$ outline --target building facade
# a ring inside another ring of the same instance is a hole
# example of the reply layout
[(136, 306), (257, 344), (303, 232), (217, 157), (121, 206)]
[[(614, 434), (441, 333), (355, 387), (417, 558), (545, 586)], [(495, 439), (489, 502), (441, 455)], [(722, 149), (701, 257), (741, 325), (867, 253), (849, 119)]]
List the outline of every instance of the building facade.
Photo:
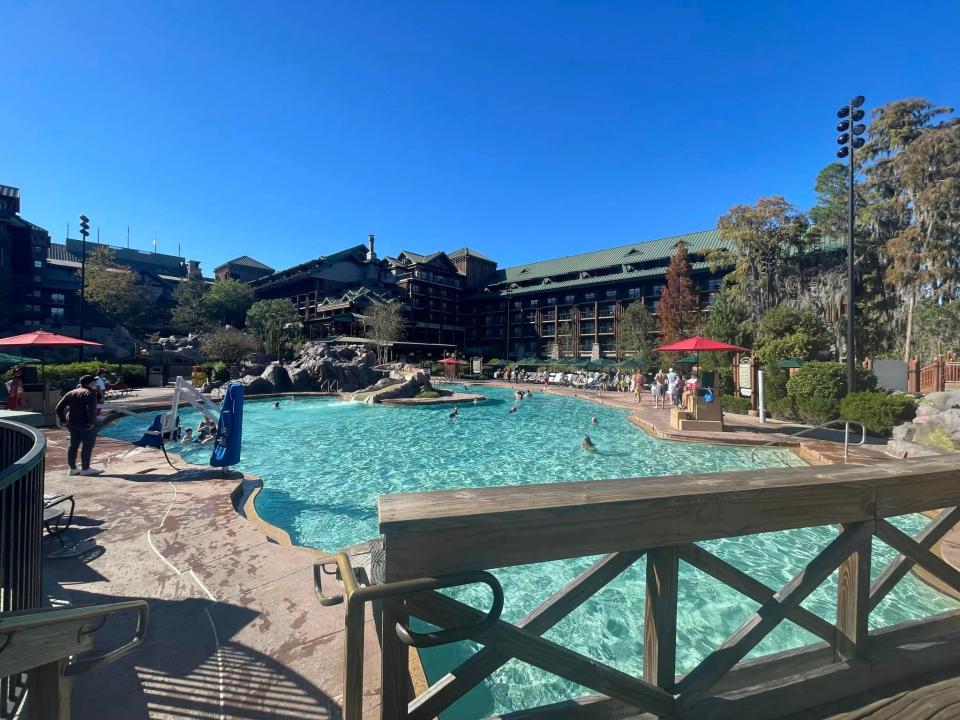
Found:
[(242, 255), (224, 263), (214, 269), (214, 276), (216, 280), (233, 279), (246, 283), (251, 283), (275, 272), (274, 269), (246, 255)]
[[(62, 331), (77, 332), (79, 328), (81, 276), (84, 243), (80, 240), (69, 238), (63, 243), (52, 242), (47, 231), (20, 217), (20, 189), (0, 184), (0, 329), (9, 330), (48, 328)], [(175, 288), (191, 273), (200, 274), (199, 263), (176, 256), (96, 243), (88, 241), (85, 248), (88, 253), (97, 247), (109, 247), (117, 265), (128, 267), (139, 275), (139, 280), (151, 290), (154, 302), (161, 306), (172, 307)], [(91, 327), (98, 322), (96, 312), (88, 305), (85, 326)]]
[(408, 321), (405, 349), (435, 358), (455, 348), (464, 353), (515, 359), (561, 353), (566, 356), (613, 358), (617, 353), (615, 340), (621, 316), (630, 303), (642, 302), (655, 316), (667, 269), (679, 243), (686, 245), (694, 283), (700, 292), (701, 306), (709, 308), (722, 284), (723, 271), (712, 270), (706, 256), (710, 251), (722, 249), (717, 230), (710, 230), (498, 269), (495, 261), (469, 248), (423, 255), (408, 250), (382, 260), (376, 257), (372, 235), (366, 248), (361, 245), (266, 276), (252, 283), (258, 298), (287, 298), (297, 306), (308, 338), (358, 337), (363, 331), (363, 313), (371, 303), (401, 301)]

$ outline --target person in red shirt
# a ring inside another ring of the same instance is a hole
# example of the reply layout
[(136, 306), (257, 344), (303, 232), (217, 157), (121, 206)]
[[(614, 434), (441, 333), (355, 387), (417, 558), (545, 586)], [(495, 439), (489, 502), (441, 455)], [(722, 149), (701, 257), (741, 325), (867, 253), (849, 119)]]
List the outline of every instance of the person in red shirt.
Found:
[[(89, 476), (102, 474), (101, 470), (90, 468), (91, 455), (96, 441), (97, 427), (96, 421), (98, 395), (96, 377), (85, 374), (80, 380), (79, 387), (66, 393), (61, 399), (56, 408), (58, 423), (66, 426), (70, 434), (70, 442), (67, 455), (70, 475), (80, 475)], [(81, 469), (77, 469), (76, 464), (78, 448), (80, 452)]]

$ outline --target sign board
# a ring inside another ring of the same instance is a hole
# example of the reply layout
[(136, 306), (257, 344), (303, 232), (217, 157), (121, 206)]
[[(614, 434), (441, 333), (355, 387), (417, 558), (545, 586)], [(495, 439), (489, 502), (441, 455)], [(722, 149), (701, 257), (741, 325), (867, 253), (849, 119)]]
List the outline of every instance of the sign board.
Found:
[(907, 387), (907, 363), (900, 360), (892, 359), (878, 360), (873, 363), (873, 372), (877, 378), (877, 388), (882, 389), (896, 391), (906, 391)]
[(746, 356), (741, 358), (738, 370), (738, 385), (741, 395), (746, 396), (751, 395), (753, 386), (753, 370), (750, 356)]
[(482, 370), (482, 358), (476, 357), (471, 359), (471, 370), (472, 374), (481, 374)]

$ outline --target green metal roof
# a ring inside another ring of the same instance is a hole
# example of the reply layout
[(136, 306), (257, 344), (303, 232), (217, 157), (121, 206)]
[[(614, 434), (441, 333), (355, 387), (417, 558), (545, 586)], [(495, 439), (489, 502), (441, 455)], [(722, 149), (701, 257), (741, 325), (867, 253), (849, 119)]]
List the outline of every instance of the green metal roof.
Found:
[(215, 268), (219, 269), (228, 265), (234, 265), (252, 268), (262, 270), (267, 270), (273, 273), (275, 269), (247, 255), (243, 255), (226, 262)]
[[(687, 247), (688, 252), (699, 253), (722, 248), (718, 230), (714, 229), (648, 241), (633, 243), (612, 248), (573, 255), (556, 259), (525, 264), (502, 269), (498, 274), (497, 284), (529, 281), (576, 272), (587, 272), (613, 266), (634, 264), (671, 257), (674, 253), (677, 244), (683, 242)], [(604, 278), (589, 278), (587, 282), (597, 282)], [(662, 269), (650, 268), (661, 273)]]
[(457, 257), (464, 256), (472, 257), (495, 264), (497, 263), (490, 258), (474, 250), (467, 247), (463, 247), (453, 252), (448, 254), (448, 257), (452, 259)]
[[(592, 286), (608, 283), (657, 276), (664, 276), (666, 272), (666, 267), (654, 267), (628, 272), (624, 272), (556, 282), (541, 283), (513, 288), (498, 286), (501, 295), (508, 296), (544, 292), (588, 285)], [(691, 271), (709, 269), (711, 263), (704, 261), (690, 263)]]

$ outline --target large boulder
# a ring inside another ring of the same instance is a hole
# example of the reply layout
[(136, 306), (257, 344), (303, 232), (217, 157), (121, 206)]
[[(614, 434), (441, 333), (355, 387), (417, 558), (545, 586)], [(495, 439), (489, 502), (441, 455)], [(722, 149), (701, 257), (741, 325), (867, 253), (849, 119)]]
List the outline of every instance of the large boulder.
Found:
[(931, 394), (922, 399), (917, 409), (917, 416), (913, 421), (895, 427), (892, 432), (892, 438), (887, 447), (887, 452), (896, 457), (920, 457), (933, 454), (943, 453), (960, 452), (960, 392), (953, 391)]
[(274, 392), (285, 393), (293, 390), (293, 384), (286, 368), (275, 362), (271, 362), (263, 371), (260, 377), (270, 383)]
[(919, 415), (919, 408), (926, 406), (932, 407), (939, 411), (955, 408), (960, 408), (960, 391), (956, 390), (932, 393), (925, 396), (919, 401), (918, 413)]
[(381, 379), (374, 384), (354, 394), (353, 399), (361, 400), (365, 402), (378, 403), (386, 399), (405, 398), (413, 398), (423, 390), (430, 388), (430, 380), (427, 372), (419, 371), (412, 374), (405, 374), (391, 373), (391, 377)]
[(275, 392), (273, 385), (267, 380), (260, 376), (246, 375), (240, 380), (244, 387), (244, 391), (245, 395), (267, 394)]
[(289, 375), (293, 391), (298, 392), (309, 392), (317, 389), (317, 384), (306, 369), (302, 368), (295, 368), (289, 371)]
[(323, 382), (327, 387), (335, 383), (342, 391), (352, 391), (374, 384), (383, 374), (373, 368), (376, 363), (376, 355), (361, 345), (334, 348), (325, 343), (316, 341), (307, 341), (301, 348), (297, 357), (286, 367), (291, 374), (299, 370), (304, 370), (318, 387)]

